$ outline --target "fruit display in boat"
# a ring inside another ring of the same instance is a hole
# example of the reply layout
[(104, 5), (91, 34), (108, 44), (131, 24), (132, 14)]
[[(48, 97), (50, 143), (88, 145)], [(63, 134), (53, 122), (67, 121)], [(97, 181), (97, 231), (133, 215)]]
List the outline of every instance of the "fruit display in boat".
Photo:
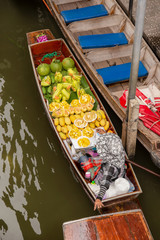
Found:
[(62, 112), (62, 116), (66, 117), (69, 116), (69, 113), (67, 109), (63, 109), (61, 110)]
[(95, 123), (94, 122), (90, 122), (89, 125), (89, 127), (93, 129), (96, 128)]
[(81, 112), (81, 108), (79, 107), (74, 107), (74, 110), (75, 114), (80, 114)]
[(73, 107), (77, 107), (80, 106), (80, 103), (78, 99), (73, 99), (70, 105)]
[(104, 111), (100, 109), (96, 111), (98, 112), (96, 113), (100, 113), (103, 119), (104, 118), (105, 119), (106, 118), (105, 115)]
[(69, 132), (69, 136), (74, 139), (76, 139), (80, 137), (82, 135), (80, 130), (77, 128), (71, 128), (73, 129)]
[(67, 109), (67, 111), (70, 106), (68, 102), (64, 101), (63, 101), (59, 104), (60, 106), (60, 108), (65, 109)]
[(64, 132), (59, 132), (59, 134), (62, 140), (65, 140), (67, 138), (66, 134), (62, 133)]
[(43, 87), (47, 87), (51, 85), (51, 79), (49, 75), (45, 76), (44, 76), (41, 81), (41, 86)]
[(64, 125), (61, 129), (61, 131), (65, 134), (69, 133), (68, 132), (68, 128), (65, 126)]
[(84, 115), (84, 117), (83, 117), (86, 122), (91, 122), (95, 120), (96, 120), (97, 116), (96, 112), (94, 111), (90, 112), (86, 112)]
[(87, 126), (88, 123), (82, 118), (77, 118), (76, 120), (75, 118), (74, 125), (79, 128), (83, 128)]
[(53, 110), (52, 115), (53, 117), (58, 118), (62, 117), (62, 110), (59, 109), (54, 111)]
[(87, 103), (86, 105), (87, 111), (91, 111), (93, 109), (94, 105), (91, 103)]
[(71, 123), (71, 121), (69, 117), (65, 117), (65, 123), (66, 125), (70, 125)]
[(106, 121), (106, 123), (104, 127), (105, 131), (107, 131), (109, 127), (109, 121)]
[(54, 121), (54, 123), (56, 126), (59, 125), (59, 118), (55, 118)]
[(37, 68), (37, 71), (40, 76), (45, 76), (49, 74), (50, 72), (50, 68), (49, 64), (45, 63), (41, 63)]
[(60, 72), (62, 69), (62, 62), (61, 64), (60, 60), (56, 60), (54, 57), (50, 65), (51, 70), (53, 73), (58, 72)]
[(49, 104), (49, 111), (52, 112), (57, 110), (60, 109), (60, 104), (55, 102), (53, 102)]
[(68, 70), (70, 68), (74, 68), (75, 64), (74, 60), (72, 58), (68, 57), (64, 58), (62, 61), (62, 65), (65, 70)]
[(82, 104), (86, 104), (91, 102), (91, 96), (89, 94), (85, 94), (81, 96), (79, 100), (80, 103)]
[(57, 125), (57, 131), (60, 132), (61, 132), (61, 126), (59, 125)]
[(102, 119), (100, 122), (100, 124), (103, 128), (104, 127), (106, 123), (106, 119)]
[(113, 133), (113, 131), (112, 130), (108, 130), (107, 133)]
[(65, 126), (65, 118), (64, 117), (60, 117), (59, 119), (59, 123), (62, 127)]
[(90, 138), (94, 136), (94, 130), (91, 128), (87, 126), (87, 127), (82, 130), (83, 137), (84, 136), (89, 137)]
[(84, 137), (83, 137), (79, 139), (78, 140), (77, 142), (79, 146), (84, 148), (89, 146), (90, 144), (90, 140), (88, 138)]
[(75, 112), (74, 111), (74, 107), (71, 106), (67, 109), (69, 113), (69, 115), (73, 115)]

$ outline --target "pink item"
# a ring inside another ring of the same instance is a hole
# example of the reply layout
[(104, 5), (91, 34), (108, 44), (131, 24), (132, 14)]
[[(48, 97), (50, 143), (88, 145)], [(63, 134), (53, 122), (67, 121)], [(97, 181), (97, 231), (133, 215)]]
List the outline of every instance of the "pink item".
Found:
[(89, 172), (85, 172), (85, 177), (86, 179), (90, 179), (91, 175), (91, 173)]
[(48, 40), (46, 35), (42, 34), (40, 35), (38, 35), (37, 38), (37, 42), (43, 42)]

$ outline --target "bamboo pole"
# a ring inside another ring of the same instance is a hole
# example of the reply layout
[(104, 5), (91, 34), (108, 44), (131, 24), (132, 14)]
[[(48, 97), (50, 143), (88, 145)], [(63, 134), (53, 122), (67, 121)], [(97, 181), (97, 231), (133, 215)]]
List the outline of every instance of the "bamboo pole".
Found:
[(139, 167), (139, 168), (144, 170), (160, 178), (160, 174), (156, 173), (157, 172), (151, 171), (151, 170), (140, 165), (136, 163), (135, 162), (130, 160), (126, 158), (126, 162), (127, 162), (137, 167)]

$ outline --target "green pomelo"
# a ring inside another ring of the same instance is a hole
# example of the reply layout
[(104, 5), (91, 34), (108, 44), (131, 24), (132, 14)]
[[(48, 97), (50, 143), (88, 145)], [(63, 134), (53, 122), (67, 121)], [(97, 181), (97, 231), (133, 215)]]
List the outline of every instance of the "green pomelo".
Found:
[(49, 64), (45, 63), (41, 63), (37, 68), (37, 71), (40, 76), (45, 76), (49, 74), (50, 72), (50, 68)]
[(51, 62), (50, 66), (51, 70), (53, 73), (57, 72), (61, 72), (62, 70), (62, 64), (59, 60), (55, 60)]
[(69, 57), (65, 58), (64, 58), (62, 62), (62, 65), (65, 70), (70, 69), (68, 68), (73, 68), (75, 65), (75, 63), (73, 59)]

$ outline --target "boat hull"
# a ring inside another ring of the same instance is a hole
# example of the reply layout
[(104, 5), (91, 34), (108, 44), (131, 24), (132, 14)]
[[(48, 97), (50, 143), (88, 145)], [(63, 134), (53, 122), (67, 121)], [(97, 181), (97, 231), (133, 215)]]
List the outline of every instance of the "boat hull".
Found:
[[(76, 161), (72, 159), (69, 148), (68, 149), (66, 140), (62, 140), (57, 130), (50, 112), (49, 111), (48, 105), (43, 95), (41, 87), (41, 83), (36, 69), (38, 65), (40, 60), (45, 54), (50, 53), (54, 51), (61, 52), (63, 57), (67, 57), (72, 56), (75, 62), (77, 68), (85, 77), (88, 82), (88, 84), (94, 95), (98, 103), (104, 111), (110, 123), (112, 130), (116, 132), (114, 127), (98, 96), (95, 91), (93, 87), (87, 78), (87, 77), (74, 57), (67, 44), (63, 39), (53, 39), (54, 37), (48, 29), (45, 29), (40, 31), (48, 36), (48, 41), (37, 44), (35, 36), (37, 35), (37, 32), (33, 32), (27, 33), (28, 46), (32, 65), (35, 77), (36, 82), (41, 98), (43, 104), (50, 124), (55, 133), (56, 133), (60, 143), (66, 155), (70, 165), (71, 166), (75, 176), (81, 184), (91, 201), (94, 202), (96, 198), (95, 194), (91, 190), (88, 185), (86, 180), (85, 180), (84, 176), (77, 165)], [(132, 168), (131, 164), (127, 163), (128, 167), (127, 171), (127, 175), (131, 182), (134, 184), (135, 190), (132, 192), (121, 195), (104, 200), (103, 201), (104, 206), (110, 206), (128, 201), (132, 199), (137, 198), (142, 191), (135, 174)]]

